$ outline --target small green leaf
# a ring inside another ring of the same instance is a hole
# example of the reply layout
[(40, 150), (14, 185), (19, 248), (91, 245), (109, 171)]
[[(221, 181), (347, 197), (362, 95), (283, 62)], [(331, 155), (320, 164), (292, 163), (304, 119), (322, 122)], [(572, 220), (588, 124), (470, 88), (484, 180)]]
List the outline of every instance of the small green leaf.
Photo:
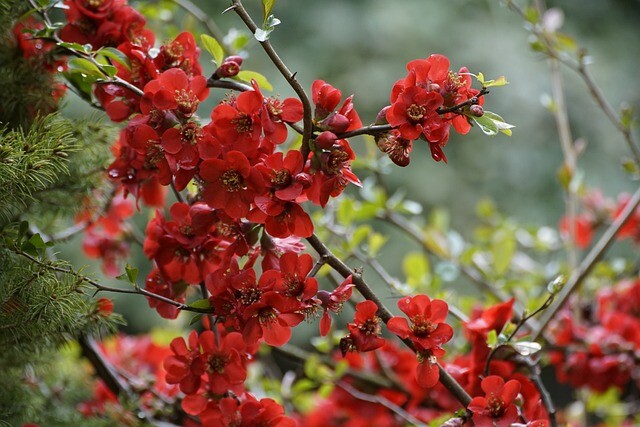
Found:
[[(74, 51), (87, 53), (91, 51), (91, 45), (83, 45), (78, 43), (66, 42), (58, 42), (57, 45)], [(87, 51), (87, 47), (89, 48)]]
[(106, 74), (110, 77), (114, 77), (117, 73), (117, 69), (115, 66), (111, 65), (102, 65), (102, 67), (101, 67)]
[(480, 117), (470, 116), (470, 117), (486, 135), (493, 136), (497, 135), (498, 131), (498, 128), (494, 121), (485, 115)]
[(512, 134), (511, 130), (514, 126), (505, 122), (503, 118), (497, 114), (490, 111), (484, 111), (482, 118), (486, 118), (492, 120), (494, 124), (498, 131), (503, 133), (509, 136)]
[(243, 81), (250, 82), (253, 80), (255, 80), (259, 87), (268, 91), (272, 91), (273, 87), (272, 86), (265, 76), (257, 72), (253, 71), (245, 70), (241, 70), (236, 77)]
[(221, 65), (223, 61), (224, 57), (224, 51), (222, 47), (218, 41), (214, 38), (206, 34), (201, 34), (201, 41), (205, 50), (211, 54), (217, 66)]
[(129, 70), (131, 70), (130, 60), (124, 53), (115, 48), (111, 47), (107, 47), (99, 50), (98, 53), (123, 66)]
[(495, 347), (498, 343), (498, 339), (497, 332), (493, 329), (488, 332), (486, 341), (487, 345), (491, 348), (495, 348)]
[(199, 321), (203, 318), (203, 314), (198, 314), (193, 317), (192, 318), (189, 322), (189, 326), (191, 326), (198, 322)]
[(380, 233), (373, 233), (369, 236), (367, 248), (367, 253), (369, 257), (377, 257), (378, 253), (383, 246), (386, 242), (388, 238)]
[(138, 269), (133, 267), (127, 263), (125, 267), (125, 269), (126, 275), (130, 283), (135, 284), (136, 282), (137, 277), (138, 273)]
[(189, 307), (199, 309), (207, 309), (211, 308), (210, 302), (208, 298), (202, 298), (204, 299), (199, 299), (189, 304)]
[(275, 3), (275, 0), (262, 0), (263, 18), (263, 26), (266, 26), (268, 17), (272, 15), (271, 14), (273, 7)]
[(423, 283), (430, 273), (430, 267), (428, 258), (421, 252), (411, 252), (404, 257), (402, 267), (407, 280), (407, 283), (415, 286)]
[(515, 233), (510, 229), (500, 229), (495, 234), (492, 243), (491, 251), (493, 256), (493, 264), (495, 272), (499, 275), (502, 275), (507, 272), (511, 264), (511, 261), (516, 251), (516, 244)]
[(507, 85), (510, 83), (506, 80), (505, 76), (501, 76), (494, 80), (485, 81), (483, 85), (485, 87), (497, 87)]
[(31, 237), (28, 242), (32, 244), (36, 249), (45, 249), (46, 245), (39, 233), (37, 233), (32, 236)]

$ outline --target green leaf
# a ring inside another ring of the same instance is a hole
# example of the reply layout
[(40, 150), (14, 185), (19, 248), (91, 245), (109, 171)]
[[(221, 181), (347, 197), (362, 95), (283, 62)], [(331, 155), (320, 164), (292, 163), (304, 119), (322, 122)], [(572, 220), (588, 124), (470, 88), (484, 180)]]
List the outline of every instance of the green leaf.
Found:
[(368, 243), (367, 247), (368, 247), (367, 253), (369, 257), (376, 257), (380, 249), (381, 249), (388, 239), (387, 237), (377, 232), (369, 235)]
[(22, 239), (26, 234), (28, 230), (29, 226), (28, 222), (26, 221), (22, 221), (20, 224), (18, 234), (18, 241), (21, 241)]
[(130, 283), (135, 284), (136, 282), (137, 277), (138, 273), (138, 269), (133, 267), (127, 263), (125, 267), (125, 272), (128, 279)]
[(130, 60), (124, 53), (115, 48), (111, 47), (107, 47), (99, 50), (98, 53), (123, 66), (129, 70), (131, 70)]
[(493, 329), (488, 332), (487, 336), (486, 343), (490, 348), (495, 348), (495, 347), (498, 343), (498, 339), (497, 332)]
[(84, 58), (72, 58), (68, 63), (69, 71), (82, 73), (88, 76), (103, 77), (102, 71), (95, 64), (88, 60)]
[(199, 309), (207, 309), (211, 308), (210, 302), (208, 298), (202, 298), (204, 299), (199, 299), (189, 304), (189, 307)]
[(199, 321), (203, 318), (203, 314), (199, 314), (192, 317), (192, 318), (189, 322), (189, 326), (191, 326), (198, 322)]
[(517, 247), (514, 230), (506, 229), (500, 229), (495, 234), (492, 243), (491, 251), (493, 256), (493, 264), (495, 272), (499, 275), (506, 273), (509, 268)]
[(494, 136), (498, 134), (498, 128), (494, 121), (485, 115), (481, 116), (482, 117), (469, 116), (482, 131), (485, 135)]
[(206, 34), (201, 34), (201, 41), (205, 50), (211, 54), (214, 60), (216, 65), (218, 66), (223, 63), (224, 55), (224, 51), (222, 47), (218, 41), (214, 38)]
[(511, 137), (512, 131), (510, 130), (516, 126), (514, 126), (505, 122), (503, 118), (497, 114), (490, 111), (484, 111), (482, 118), (487, 118), (492, 120), (498, 131), (503, 133)]
[(110, 77), (114, 77), (117, 73), (117, 69), (115, 66), (111, 65), (102, 65), (102, 70)]
[(241, 70), (236, 77), (240, 80), (248, 82), (255, 80), (259, 87), (268, 91), (272, 91), (273, 87), (272, 86), (265, 76), (257, 72), (253, 71), (245, 70)]
[(83, 45), (78, 43), (66, 42), (58, 42), (57, 45), (65, 48), (79, 52), (89, 53), (91, 50), (91, 45)]
[(506, 79), (505, 76), (501, 76), (494, 80), (485, 81), (483, 84), (484, 87), (498, 87), (510, 84), (509, 83)]
[(273, 7), (275, 3), (275, 0), (262, 0), (263, 20), (263, 26), (266, 26), (268, 18), (271, 14)]
[(404, 257), (402, 267), (408, 283), (415, 286), (424, 282), (426, 277), (430, 274), (430, 267), (428, 258), (421, 252), (411, 252)]

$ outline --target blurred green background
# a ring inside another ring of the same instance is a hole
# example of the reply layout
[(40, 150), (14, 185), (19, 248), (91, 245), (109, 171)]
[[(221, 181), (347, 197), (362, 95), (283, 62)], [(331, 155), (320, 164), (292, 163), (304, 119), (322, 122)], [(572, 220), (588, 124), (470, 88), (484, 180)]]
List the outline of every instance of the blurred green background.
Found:
[[(497, 0), (408, 0), (394, 1), (372, 0), (277, 0), (273, 13), (282, 21), (270, 38), (282, 58), (307, 89), (314, 79), (323, 79), (342, 90), (344, 96), (355, 94), (355, 105), (364, 123), (372, 123), (377, 112), (389, 102), (389, 92), (394, 82), (405, 75), (405, 62), (440, 52), (450, 58), (453, 70), (466, 65), (472, 73), (483, 72), (487, 79), (505, 75), (510, 85), (492, 90), (484, 107), (501, 115), (516, 127), (512, 137), (501, 135), (489, 139), (476, 128), (464, 137), (453, 132), (445, 150), (449, 164), (433, 162), (425, 144), (416, 143), (409, 168), (396, 168), (388, 178), (389, 187), (406, 189), (409, 198), (424, 204), (425, 210), (439, 205), (450, 211), (452, 226), (468, 237), (476, 223), (474, 209), (479, 200), (487, 197), (494, 200), (499, 210), (525, 224), (555, 226), (564, 210), (564, 196), (555, 176), (563, 161), (553, 116), (542, 104), (551, 92), (548, 65), (543, 55), (532, 51), (521, 19)], [(562, 29), (587, 50), (593, 61), (591, 69), (612, 105), (617, 108), (624, 102), (637, 108), (640, 103), (640, 85), (635, 81), (640, 65), (640, 2), (629, 0), (571, 0), (546, 3), (548, 7), (560, 7), (565, 13), (565, 23)], [(623, 140), (597, 107), (575, 73), (563, 70), (570, 120), (574, 138), (583, 138), (588, 146), (579, 161), (587, 186), (602, 189), (607, 196), (614, 197), (622, 191), (632, 191), (636, 185), (621, 169), (621, 159), (629, 154)], [(149, 25), (160, 34), (158, 41), (167, 41), (184, 28), (199, 34), (204, 31), (196, 21), (177, 8), (171, 13), (171, 1), (164, 1), (157, 20), (149, 19)], [(274, 84), (276, 95), (293, 96), (292, 92), (255, 40), (246, 49), (249, 55), (243, 68), (260, 71)], [(147, 307), (144, 298), (118, 299), (116, 309), (129, 318), (129, 332), (143, 331), (160, 321), (159, 317)], [(221, 14), (229, 2), (200, 0), (195, 2), (226, 32), (245, 29), (233, 11)], [(407, 241), (390, 241), (382, 253), (391, 273), (400, 275), (400, 257)], [(64, 249), (82, 265), (87, 264), (75, 239)], [(73, 98), (67, 103), (66, 114), (85, 114), (87, 107)], [(259, 0), (246, 0), (245, 4), (256, 21), (261, 19)], [(222, 93), (201, 107), (200, 114), (204, 119)], [(133, 261), (146, 275), (145, 260), (139, 251)], [(201, 58), (209, 67), (205, 74), (213, 72), (207, 52)], [(352, 146), (368, 144), (364, 139), (354, 139)], [(146, 218), (139, 221), (142, 228)]]

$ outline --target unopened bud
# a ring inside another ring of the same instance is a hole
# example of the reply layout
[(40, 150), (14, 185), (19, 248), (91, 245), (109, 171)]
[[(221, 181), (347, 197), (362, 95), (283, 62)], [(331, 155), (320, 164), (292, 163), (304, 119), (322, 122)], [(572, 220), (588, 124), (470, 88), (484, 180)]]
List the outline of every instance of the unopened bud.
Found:
[(310, 175), (306, 173), (299, 173), (294, 178), (295, 182), (301, 184), (303, 188), (308, 188), (312, 183), (312, 179)]
[(475, 104), (477, 105), (471, 105), (469, 109), (472, 115), (473, 115), (476, 117), (482, 117), (484, 114), (483, 107), (479, 105)]
[(243, 58), (241, 56), (235, 55), (231, 55), (233, 56), (229, 56), (224, 59), (223, 63), (232, 62), (236, 63), (239, 68), (241, 66), (243, 62)]
[(335, 113), (337, 114), (333, 114), (323, 121), (324, 128), (333, 132), (337, 133), (341, 133), (345, 132), (348, 128), (350, 124), (349, 119), (345, 116), (341, 114)]
[(240, 69), (240, 64), (233, 61), (224, 61), (218, 68), (215, 73), (217, 77), (221, 78), (230, 77), (234, 77), (239, 73)]
[(315, 140), (316, 147), (323, 149), (328, 149), (332, 147), (337, 139), (337, 136), (333, 132), (329, 131), (325, 131), (320, 134)]

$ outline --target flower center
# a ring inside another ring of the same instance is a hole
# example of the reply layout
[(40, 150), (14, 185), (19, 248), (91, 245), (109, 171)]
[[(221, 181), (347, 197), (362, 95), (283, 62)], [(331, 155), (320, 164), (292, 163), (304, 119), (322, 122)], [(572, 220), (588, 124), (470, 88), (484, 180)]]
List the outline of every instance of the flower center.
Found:
[(288, 170), (284, 170), (274, 171), (271, 180), (271, 184), (275, 187), (279, 189), (284, 188), (291, 184), (292, 179), (291, 175)]
[(214, 372), (220, 374), (224, 372), (226, 366), (229, 362), (229, 357), (221, 354), (216, 354), (218, 355), (210, 354), (207, 359), (206, 366), (207, 372), (213, 373)]
[(179, 231), (184, 235), (188, 237), (193, 237), (195, 234), (192, 227), (189, 225), (182, 225), (179, 227)]
[(331, 175), (339, 174), (344, 165), (349, 159), (349, 154), (344, 151), (336, 150), (331, 153), (327, 162), (327, 167), (326, 172)]
[(262, 291), (254, 287), (248, 287), (240, 290), (240, 295), (238, 299), (242, 305), (248, 306), (253, 304), (259, 301), (262, 295)]
[(274, 323), (277, 321), (277, 315), (275, 311), (272, 307), (267, 307), (262, 309), (261, 309), (258, 315), (259, 321), (260, 323), (264, 325)]
[(235, 192), (239, 191), (242, 187), (243, 179), (239, 172), (235, 170), (227, 170), (221, 175), (220, 180), (225, 188), (227, 192)]
[(196, 110), (199, 102), (196, 98), (191, 91), (187, 91), (183, 89), (184, 90), (175, 90), (175, 98), (178, 105), (178, 111), (186, 116), (193, 114)]
[(411, 329), (414, 335), (418, 337), (426, 337), (437, 328), (437, 325), (432, 324), (431, 322), (418, 317), (413, 319), (412, 320), (412, 325)]
[(368, 319), (358, 328), (366, 335), (377, 335), (381, 334), (381, 331), (379, 319), (376, 315), (374, 318)]
[(237, 133), (246, 133), (251, 131), (253, 122), (251, 118), (247, 113), (241, 113), (235, 118), (230, 122), (235, 125)]
[(412, 104), (411, 106), (407, 108), (406, 113), (408, 118), (413, 122), (418, 122), (425, 116), (426, 112), (425, 107), (420, 105)]
[(183, 55), (184, 51), (184, 47), (179, 43), (178, 42), (174, 42), (167, 45), (166, 44), (165, 54), (170, 58), (174, 60), (179, 58)]
[(181, 139), (186, 142), (190, 143), (192, 145), (196, 145), (198, 138), (200, 138), (202, 134), (201, 128), (195, 123), (189, 121), (181, 130)]
[(91, 8), (96, 9), (103, 5), (104, 1), (105, 0), (87, 0), (87, 2), (86, 2)]
[(273, 116), (278, 116), (283, 113), (282, 104), (279, 100), (274, 99), (268, 99), (267, 102), (267, 107), (270, 115)]
[(503, 415), (504, 411), (504, 401), (499, 397), (492, 394), (487, 399), (487, 408), (490, 412), (492, 417), (497, 418)]

